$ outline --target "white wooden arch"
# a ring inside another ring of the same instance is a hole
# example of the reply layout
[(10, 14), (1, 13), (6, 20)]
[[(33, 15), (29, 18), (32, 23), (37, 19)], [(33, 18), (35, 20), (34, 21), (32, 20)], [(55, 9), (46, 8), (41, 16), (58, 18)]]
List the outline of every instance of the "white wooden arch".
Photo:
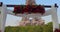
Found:
[[(52, 16), (53, 26), (53, 30), (55, 30), (55, 28), (59, 29), (58, 18), (57, 13), (57, 9), (53, 4), (50, 10), (49, 8), (48, 11), (46, 11), (44, 15), (38, 14), (28, 14), (27, 16), (30, 17), (36, 16), (41, 17), (45, 16), (50, 15)], [(22, 17), (26, 16), (25, 14), (20, 14), (16, 15), (11, 11), (8, 9), (7, 10), (7, 6), (3, 4), (0, 8), (1, 13), (0, 16), (0, 30), (3, 32), (4, 32), (5, 27), (6, 19), (7, 14), (9, 14)]]

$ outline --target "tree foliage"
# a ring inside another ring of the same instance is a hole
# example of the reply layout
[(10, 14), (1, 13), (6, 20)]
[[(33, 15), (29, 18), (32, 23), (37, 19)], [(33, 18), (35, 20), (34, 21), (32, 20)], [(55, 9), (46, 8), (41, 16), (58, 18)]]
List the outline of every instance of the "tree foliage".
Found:
[(9, 26), (5, 28), (5, 32), (53, 32), (52, 22), (50, 22), (46, 24), (41, 26), (26, 26), (22, 27), (24, 26), (19, 26), (15, 27)]

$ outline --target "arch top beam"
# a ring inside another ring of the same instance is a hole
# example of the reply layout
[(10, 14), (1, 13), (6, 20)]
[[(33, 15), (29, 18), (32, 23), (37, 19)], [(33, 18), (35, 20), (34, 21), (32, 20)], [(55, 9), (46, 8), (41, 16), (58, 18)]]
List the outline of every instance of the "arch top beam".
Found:
[[(12, 5), (10, 4), (5, 6), (9, 7), (20, 6), (26, 6), (24, 5)], [(51, 8), (53, 6), (49, 5), (41, 5), (44, 6), (46, 8)], [(58, 6), (55, 2), (54, 6), (58, 8)], [(0, 2), (0, 6), (4, 5), (2, 4), (4, 3)]]
[[(7, 5), (7, 7), (11, 7), (18, 6), (26, 6), (24, 5)], [(47, 5), (41, 5), (44, 6), (46, 8), (51, 8), (53, 6)], [(55, 8), (56, 6), (58, 8), (57, 4), (55, 4)]]

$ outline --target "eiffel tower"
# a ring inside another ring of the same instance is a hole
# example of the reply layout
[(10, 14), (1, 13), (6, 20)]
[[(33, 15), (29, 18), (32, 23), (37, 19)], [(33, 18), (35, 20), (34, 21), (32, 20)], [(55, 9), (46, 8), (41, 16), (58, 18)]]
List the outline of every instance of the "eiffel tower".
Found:
[(26, 5), (35, 5), (36, 4), (35, 0), (26, 0)]

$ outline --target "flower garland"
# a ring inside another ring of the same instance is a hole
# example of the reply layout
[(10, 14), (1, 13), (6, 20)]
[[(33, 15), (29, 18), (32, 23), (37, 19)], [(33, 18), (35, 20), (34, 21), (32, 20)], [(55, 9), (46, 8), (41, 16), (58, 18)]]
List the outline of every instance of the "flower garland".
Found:
[(17, 14), (18, 13), (27, 13), (25, 12), (30, 13), (39, 13), (44, 14), (45, 12), (45, 10), (43, 6), (39, 5), (38, 6), (34, 5), (26, 5), (25, 7), (21, 8), (21, 6), (16, 6), (14, 7), (14, 11), (13, 12)]

